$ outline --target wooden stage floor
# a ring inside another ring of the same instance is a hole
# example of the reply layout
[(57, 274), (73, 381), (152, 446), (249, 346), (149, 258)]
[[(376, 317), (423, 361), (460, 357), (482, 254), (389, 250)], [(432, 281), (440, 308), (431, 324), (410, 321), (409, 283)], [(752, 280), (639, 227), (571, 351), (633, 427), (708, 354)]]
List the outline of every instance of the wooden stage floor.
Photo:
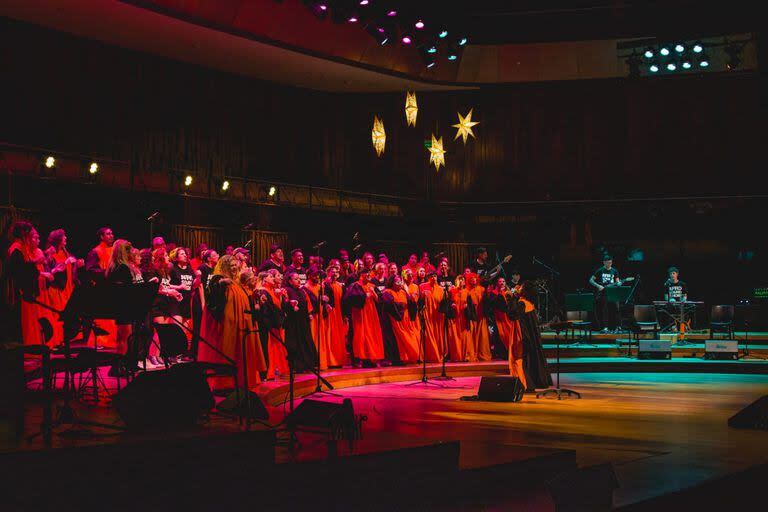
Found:
[[(641, 361), (620, 357), (574, 357), (561, 360), (562, 369), (574, 368), (574, 372), (562, 374), (562, 386), (580, 391), (584, 398), (558, 401), (527, 395), (521, 403), (497, 403), (461, 401), (460, 397), (476, 394), (481, 375), (505, 374), (505, 361), (470, 364), (448, 364), (448, 373), (457, 380), (440, 383), (441, 387), (421, 384), (407, 386), (419, 378), (421, 367), (334, 370), (325, 374), (335, 387), (335, 396), (323, 394), (312, 397), (332, 402), (351, 397), (356, 413), (366, 414), (365, 441), (359, 447), (360, 453), (460, 441), (460, 466), (466, 469), (502, 464), (526, 464), (539, 457), (564, 470), (573, 458), (581, 467), (604, 463), (613, 463), (620, 485), (613, 495), (616, 507), (637, 503), (768, 462), (766, 432), (730, 429), (726, 422), (730, 416), (768, 392), (768, 363), (760, 360), (731, 362), (704, 361), (688, 357), (670, 361)], [(43, 449), (40, 438), (27, 443), (26, 436), (38, 429), (40, 418), (39, 405), (28, 406), (23, 436), (0, 438), (0, 453)], [(285, 416), (286, 381), (264, 383), (257, 391), (270, 410), (270, 423), (277, 423)], [(209, 422), (187, 433), (164, 433), (165, 437), (233, 434), (241, 430), (237, 423), (214, 415)], [(77, 447), (95, 444), (136, 442), (135, 434), (105, 434), (93, 439), (71, 439), (54, 435), (54, 447)], [(77, 405), (81, 417), (107, 423), (121, 423), (114, 410), (104, 403), (96, 406)], [(504, 505), (497, 497), (475, 497), (473, 503), (456, 506), (455, 510), (476, 510)], [(300, 460), (316, 460), (324, 458), (325, 445), (308, 443)], [(309, 395), (315, 389), (315, 379), (302, 375), (297, 379), (296, 396)], [(284, 451), (277, 451), (277, 460), (284, 463), (295, 460)], [(439, 375), (440, 365), (429, 365), (429, 375)], [(695, 366), (692, 374), (684, 371)]]

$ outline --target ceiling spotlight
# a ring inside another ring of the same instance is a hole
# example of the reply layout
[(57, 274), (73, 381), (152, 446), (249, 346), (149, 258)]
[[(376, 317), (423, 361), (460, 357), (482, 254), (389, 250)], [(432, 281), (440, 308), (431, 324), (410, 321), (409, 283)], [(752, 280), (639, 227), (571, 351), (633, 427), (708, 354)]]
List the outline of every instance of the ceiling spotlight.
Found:
[(458, 42), (459, 46), (463, 46), (467, 44), (468, 40), (469, 39), (465, 37), (461, 37)]
[(692, 49), (694, 53), (701, 53), (703, 50), (703, 46), (700, 42), (696, 42), (698, 43), (695, 43)]
[(685, 50), (685, 46), (679, 43), (675, 45), (675, 51), (678, 53), (683, 53)]
[(356, 15), (352, 15), (346, 20), (350, 23), (354, 23), (358, 22), (358, 19)]
[(427, 48), (429, 49), (426, 50), (428, 54), (433, 54), (437, 53), (437, 47), (433, 45), (431, 46)]
[(435, 62), (433, 61), (431, 62), (430, 62), (425, 66), (429, 69), (435, 66)]
[(359, 5), (364, 6), (368, 5), (369, 4), (369, 0), (360, 0)]
[(389, 17), (393, 17), (397, 16), (397, 11), (395, 10), (390, 10), (387, 12), (387, 16)]
[(447, 59), (450, 61), (454, 61), (458, 59), (458, 55), (456, 53), (452, 52), (448, 55)]
[(677, 68), (677, 66), (675, 62), (670, 62), (666, 65), (666, 69), (669, 71), (675, 71)]
[(407, 44), (411, 44), (413, 41), (412, 36), (411, 36), (408, 34), (403, 34), (401, 38), (402, 43)]
[(691, 59), (684, 58), (681, 64), (682, 68), (687, 69), (685, 70), (690, 69), (692, 68), (692, 64), (690, 60)]
[(186, 176), (184, 179), (184, 186), (186, 187), (190, 187), (193, 182), (193, 177), (190, 175), (186, 175)]
[(91, 162), (88, 168), (88, 172), (92, 175), (94, 175), (98, 173), (99, 169), (99, 165), (95, 162)]
[(659, 51), (659, 53), (663, 56), (667, 56), (670, 54), (670, 50), (666, 47), (662, 47)]
[(699, 62), (699, 66), (703, 68), (705, 68), (709, 67), (710, 63), (709, 62), (708, 56), (704, 55), (703, 54), (700, 58)]
[(56, 161), (55, 157), (49, 155), (49, 156), (45, 157), (44, 162), (44, 167), (48, 169), (53, 169), (56, 165)]
[(380, 25), (373, 24), (375, 25), (368, 25), (365, 30), (381, 45), (386, 45), (390, 37), (387, 29)]
[(649, 67), (649, 71), (652, 73), (658, 73), (660, 68), (659, 67), (658, 63), (654, 62)]
[(438, 33), (438, 37), (442, 39), (446, 38), (448, 35), (448, 31), (444, 29)]
[(654, 57), (655, 53), (653, 49), (654, 48), (647, 48), (644, 53), (645, 58), (650, 59)]
[(425, 26), (424, 22), (422, 20), (418, 20), (415, 24), (415, 28), (420, 30), (424, 28)]

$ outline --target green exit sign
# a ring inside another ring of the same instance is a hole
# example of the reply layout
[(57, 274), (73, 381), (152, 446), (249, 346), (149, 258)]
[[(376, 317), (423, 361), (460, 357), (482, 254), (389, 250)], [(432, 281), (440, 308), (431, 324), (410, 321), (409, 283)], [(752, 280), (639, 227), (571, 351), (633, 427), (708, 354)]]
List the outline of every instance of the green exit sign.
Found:
[(432, 147), (432, 143), (431, 140), (424, 140), (424, 147), (428, 149)]

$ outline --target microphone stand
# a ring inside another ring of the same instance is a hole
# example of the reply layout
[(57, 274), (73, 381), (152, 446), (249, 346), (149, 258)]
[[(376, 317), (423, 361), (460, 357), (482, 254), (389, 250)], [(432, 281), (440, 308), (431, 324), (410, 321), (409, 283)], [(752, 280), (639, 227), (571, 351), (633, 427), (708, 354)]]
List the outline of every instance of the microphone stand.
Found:
[[(325, 383), (329, 390), (335, 389), (329, 382), (321, 377), (321, 353), (323, 325), (323, 315), (325, 311), (325, 305), (322, 300), (325, 294), (325, 280), (321, 272), (320, 288), (319, 291), (318, 303), (317, 344), (317, 356), (316, 363), (317, 369), (316, 374), (317, 378), (315, 390), (307, 396), (321, 393), (338, 397), (342, 395), (323, 391), (322, 384)], [(320, 243), (316, 245), (316, 257), (319, 265), (320, 260), (320, 248), (324, 244)]]
[[(406, 385), (406, 387), (420, 384), (431, 385), (443, 388), (444, 386), (435, 382), (431, 382), (427, 375), (426, 360), (426, 345), (425, 324), (425, 320), (423, 312), (423, 308), (416, 313), (420, 320), (421, 326), (421, 342), (420, 346), (422, 363), (422, 376), (420, 380)], [(405, 314), (409, 314), (406, 308)], [(418, 302), (417, 307), (418, 309)]]
[(447, 375), (446, 370), (446, 359), (448, 355), (448, 339), (449, 331), (448, 327), (449, 323), (448, 312), (450, 308), (449, 290), (447, 286), (443, 286), (444, 295), (443, 300), (447, 305), (446, 309), (443, 313), (444, 317), (443, 322), (443, 335), (444, 333), (442, 344), (441, 371), (441, 375), (434, 380), (456, 380), (452, 377)]
[[(532, 261), (533, 264), (537, 264), (543, 267), (550, 275), (550, 282), (553, 283), (560, 277), (560, 272), (533, 256)], [(555, 308), (559, 313), (559, 305), (550, 290), (551, 286), (546, 288), (547, 306), (545, 309), (545, 322), (551, 322), (550, 313), (550, 302), (554, 303)]]

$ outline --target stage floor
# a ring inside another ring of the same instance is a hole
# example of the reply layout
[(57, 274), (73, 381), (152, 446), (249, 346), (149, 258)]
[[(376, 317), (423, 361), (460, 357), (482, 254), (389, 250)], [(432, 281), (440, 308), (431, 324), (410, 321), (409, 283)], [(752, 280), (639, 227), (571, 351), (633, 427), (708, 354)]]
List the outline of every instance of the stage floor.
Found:
[(465, 377), (444, 383), (444, 387), (420, 384), (413, 386), (401, 382), (337, 389), (338, 397), (325, 397), (330, 400), (352, 399), (356, 412), (367, 414), (366, 432), (386, 432), (438, 439), (455, 439), (487, 443), (491, 451), (509, 445), (523, 445), (539, 448), (574, 450), (580, 467), (609, 462), (614, 465), (620, 486), (614, 493), (615, 506), (622, 506), (690, 487), (705, 481), (768, 462), (768, 445), (765, 432), (730, 429), (726, 419), (768, 391), (768, 376), (756, 375), (628, 373), (582, 373), (562, 375), (562, 386), (582, 392), (582, 399), (555, 400), (526, 395), (521, 403), (462, 402), (459, 397), (476, 394), (480, 377)]
[[(369, 417), (364, 426), (365, 438), (358, 449), (364, 452), (428, 446), (432, 443), (460, 441), (462, 469), (519, 462), (521, 466), (536, 458), (548, 459), (551, 466), (565, 468), (574, 457), (580, 467), (609, 462), (614, 465), (621, 487), (614, 492), (615, 506), (633, 504), (768, 462), (768, 445), (765, 432), (729, 429), (726, 419), (768, 392), (768, 363), (758, 360), (725, 362), (686, 358), (669, 361), (640, 361), (623, 357), (562, 358), (562, 386), (582, 392), (583, 399), (552, 400), (526, 395), (521, 403), (498, 403), (461, 401), (460, 397), (476, 394), (481, 375), (507, 374), (506, 361), (447, 365), (448, 374), (457, 378), (437, 385), (414, 384), (421, 374), (421, 366), (336, 370), (323, 373), (333, 383), (335, 396), (323, 393), (312, 397), (335, 402), (350, 397), (356, 411)], [(26, 407), (23, 437), (0, 439), (0, 453), (44, 449), (39, 437), (28, 443), (25, 438), (39, 428), (41, 418), (40, 405), (33, 402)], [(263, 383), (257, 391), (270, 412), (269, 423), (277, 424), (286, 413), (287, 381)], [(210, 421), (189, 431), (164, 433), (166, 437), (228, 435), (242, 430), (235, 421), (212, 414)], [(54, 447), (77, 447), (98, 444), (121, 444), (141, 441), (141, 436), (103, 432), (93, 439), (79, 439), (53, 435)], [(120, 419), (107, 402), (96, 405), (77, 404), (80, 418), (120, 425)], [(323, 440), (307, 444), (299, 460), (318, 460), (326, 456)], [(298, 398), (314, 392), (316, 381), (311, 375), (299, 375), (295, 386)], [(293, 462), (293, 458), (283, 450), (277, 450), (277, 462)], [(428, 365), (429, 376), (440, 374), (440, 365)], [(500, 503), (478, 499), (477, 506), (496, 506)], [(114, 388), (114, 380), (105, 376), (108, 387)]]

